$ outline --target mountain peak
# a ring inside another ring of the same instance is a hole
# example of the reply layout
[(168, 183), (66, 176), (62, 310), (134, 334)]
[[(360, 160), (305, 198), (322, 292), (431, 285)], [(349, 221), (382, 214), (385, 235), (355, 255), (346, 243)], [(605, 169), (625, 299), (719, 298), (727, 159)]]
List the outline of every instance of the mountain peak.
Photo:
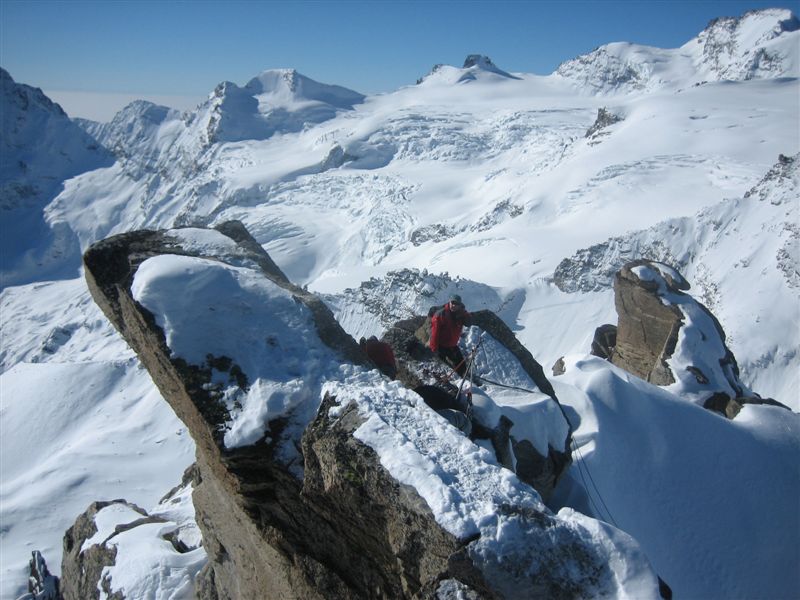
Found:
[(295, 69), (273, 69), (264, 71), (249, 81), (244, 89), (252, 95), (268, 94), (288, 100), (303, 101), (315, 101), (329, 104), (335, 108), (350, 109), (364, 100), (364, 95), (341, 86), (320, 83), (300, 73)]
[(710, 82), (797, 77), (800, 72), (800, 21), (789, 9), (765, 9), (746, 13), (740, 17), (723, 17), (712, 20), (704, 30), (678, 49), (662, 49), (628, 43), (613, 43), (602, 46), (589, 53), (561, 64), (555, 72), (591, 93), (603, 94), (643, 92), (666, 88), (681, 89)]
[(497, 69), (497, 68), (488, 56), (477, 54), (471, 54), (466, 57), (462, 68), (476, 67), (475, 66), (491, 70)]
[(479, 54), (469, 54), (464, 61), (463, 69), (470, 70), (461, 77), (458, 82), (462, 81), (475, 80), (475, 71), (484, 71), (496, 74), (511, 79), (519, 79), (519, 78), (497, 67), (488, 56)]

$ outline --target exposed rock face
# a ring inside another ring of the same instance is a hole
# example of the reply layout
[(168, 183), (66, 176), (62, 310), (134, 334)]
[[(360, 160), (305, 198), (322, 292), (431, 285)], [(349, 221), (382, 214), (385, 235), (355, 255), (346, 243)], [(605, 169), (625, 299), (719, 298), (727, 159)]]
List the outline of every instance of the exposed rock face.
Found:
[(85, 550), (81, 550), (84, 543), (98, 532), (95, 522), (95, 515), (105, 507), (118, 503), (127, 505), (145, 516), (145, 511), (127, 503), (123, 499), (107, 502), (93, 502), (85, 512), (79, 516), (74, 525), (64, 535), (64, 550), (62, 562), (62, 593), (66, 600), (99, 599), (98, 583), (109, 593), (108, 582), (102, 583), (102, 573), (104, 568), (115, 564), (116, 548), (103, 545), (93, 545)]
[(616, 306), (619, 317), (615, 343), (610, 358), (613, 363), (656, 385), (673, 386), (676, 393), (730, 418), (734, 418), (744, 403), (768, 403), (781, 405), (773, 400), (760, 398), (741, 382), (735, 357), (725, 343), (725, 334), (719, 322), (709, 310), (686, 293), (690, 286), (677, 271), (663, 264), (644, 260), (627, 263), (617, 274), (614, 285)]
[(30, 574), (28, 582), (28, 593), (20, 597), (18, 600), (63, 600), (60, 591), (60, 582), (58, 577), (52, 575), (49, 570), (43, 557), (39, 551), (33, 551), (31, 559), (29, 563), (30, 569)]
[[(641, 279), (631, 270), (635, 267), (651, 263), (644, 261), (635, 261), (623, 267), (618, 273), (614, 281), (615, 303), (619, 319), (616, 348), (612, 362), (634, 374), (656, 385), (670, 385), (676, 381), (666, 361), (672, 356), (678, 339), (678, 332), (682, 324), (683, 315), (677, 307), (664, 304), (658, 296), (658, 283)], [(688, 288), (684, 281), (680, 281), (677, 288), (669, 288), (674, 292)]]
[(586, 132), (585, 137), (588, 138), (593, 137), (607, 127), (623, 120), (623, 118), (611, 112), (604, 107), (598, 109), (597, 118), (590, 128)]
[[(358, 345), (341, 329), (322, 302), (288, 282), (238, 224), (219, 227), (223, 235), (205, 230), (130, 233), (97, 243), (85, 254), (86, 275), (93, 297), (136, 352), (168, 402), (188, 427), (198, 449), (193, 501), (209, 562), (195, 580), (198, 598), (419, 598), (452, 597), (511, 598), (541, 591), (549, 597), (583, 597), (620, 591), (610, 555), (622, 551), (632, 558), (646, 589), (655, 592), (656, 579), (629, 537), (609, 538), (588, 518), (573, 514), (568, 520), (550, 513), (531, 489), (513, 478), (510, 499), (465, 535), (443, 526), (416, 489), (400, 483), (364, 436), (365, 408), (383, 397), (389, 408), (377, 422), (413, 429), (394, 430), (407, 439), (420, 423), (434, 431), (441, 426), (451, 447), (486, 454), (433, 414), (418, 423), (421, 408), (409, 403), (409, 393), (396, 384), (380, 389), (369, 387), (363, 397), (342, 404), (328, 392), (300, 438), (291, 437), (293, 413), (269, 420), (267, 432), (253, 443), (228, 445), (225, 431), (234, 409), (221, 398), (218, 381), (224, 375), (232, 386), (248, 387), (247, 371), (228, 356), (207, 356), (204, 364), (192, 364), (176, 355), (166, 341), (173, 330), (160, 328), (156, 316), (133, 298), (132, 282), (166, 254), (170, 265), (202, 264), (208, 270), (228, 268), (214, 265), (244, 265), (287, 293), (313, 317), (314, 333), (342, 362), (341, 368), (369, 382), (379, 375), (353, 367), (367, 362)], [(72, 598), (97, 585), (104, 566), (116, 558), (102, 553), (91, 568), (68, 566)], [(95, 533), (85, 517), (68, 533), (71, 554)], [(470, 486), (453, 494), (473, 493), (478, 472), (497, 481), (484, 492), (493, 495), (503, 477), (494, 465), (470, 475)], [(299, 470), (282, 455), (285, 441), (294, 442), (303, 464)], [(507, 545), (498, 544), (507, 521), (513, 533)], [(346, 394), (348, 384), (332, 382), (328, 389)], [(241, 240), (233, 246), (219, 240), (226, 235)], [(209, 327), (215, 316), (209, 315), (207, 323), (197, 322), (197, 328)], [(216, 244), (216, 255), (209, 254), (209, 238)], [(187, 256), (205, 257), (202, 261), (185, 262)], [(462, 478), (454, 476), (449, 485), (458, 486)]]
[(617, 326), (610, 324), (604, 324), (596, 329), (592, 343), (590, 353), (594, 355), (607, 360), (611, 360), (616, 345), (617, 333)]
[[(657, 281), (640, 279), (634, 270), (638, 267), (657, 265), (648, 261), (640, 260), (627, 264), (618, 272), (614, 282), (616, 308), (619, 316), (616, 345), (612, 362), (638, 376), (656, 385), (670, 385), (676, 381), (667, 361), (672, 356), (678, 341), (678, 333), (683, 323), (683, 314), (677, 306), (662, 302)], [(688, 289), (688, 284), (681, 278), (670, 277), (667, 283), (669, 291), (675, 293)]]

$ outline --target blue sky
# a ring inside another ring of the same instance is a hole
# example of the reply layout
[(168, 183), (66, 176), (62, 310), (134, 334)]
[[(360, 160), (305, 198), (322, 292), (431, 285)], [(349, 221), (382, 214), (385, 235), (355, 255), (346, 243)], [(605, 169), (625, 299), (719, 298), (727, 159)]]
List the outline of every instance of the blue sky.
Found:
[(437, 63), (461, 65), (467, 53), (485, 53), (506, 71), (549, 74), (562, 62), (610, 41), (627, 41), (668, 48), (680, 46), (702, 30), (712, 17), (740, 15), (747, 10), (775, 6), (799, 11), (800, 1), (764, 2), (757, 0), (587, 1), (583, 0), (494, 2), (417, 2), (359, 1), (269, 2), (45, 1), (0, 0), (0, 64), (19, 82), (43, 88), (47, 92), (63, 91), (136, 97), (159, 96), (202, 98), (224, 79), (243, 84), (264, 69), (291, 67), (318, 81), (343, 85), (364, 93), (387, 92), (412, 83)]

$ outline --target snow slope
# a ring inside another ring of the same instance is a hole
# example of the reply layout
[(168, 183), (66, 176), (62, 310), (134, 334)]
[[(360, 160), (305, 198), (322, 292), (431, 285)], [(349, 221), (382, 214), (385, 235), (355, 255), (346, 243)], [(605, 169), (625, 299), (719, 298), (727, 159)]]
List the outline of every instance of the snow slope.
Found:
[[(793, 158), (800, 150), (797, 19), (782, 9), (720, 20), (676, 51), (615, 44), (604, 49), (609, 59), (583, 61), (573, 74), (504, 76), (480, 66), (439, 68), (418, 85), (367, 98), (309, 83), (290, 71), (267, 72), (242, 87), (223, 83), (201, 107), (184, 114), (147, 103), (133, 103), (108, 124), (81, 124), (116, 156), (116, 162), (72, 130), (39, 129), (19, 142), (32, 151), (31, 165), (53, 165), (51, 148), (78, 148), (78, 157), (57, 172), (3, 173), (2, 186), (17, 181), (51, 191), (34, 212), (2, 211), (4, 288), (0, 294), (2, 429), (2, 598), (12, 597), (22, 586), (29, 548), (44, 549), (51, 571), (58, 572), (61, 531), (94, 499), (121, 497), (148, 507), (178, 480), (191, 455), (191, 441), (169, 437), (176, 450), (163, 454), (155, 443), (139, 445), (145, 430), (126, 416), (143, 409), (161, 434), (181, 428), (91, 302), (81, 279), (52, 281), (74, 275), (83, 248), (117, 231), (242, 220), (292, 280), (328, 295), (349, 333), (379, 333), (392, 319), (423, 311), (457, 289), (471, 307), (496, 309), (546, 368), (562, 355), (585, 353), (596, 326), (616, 320), (611, 292), (604, 284), (583, 285), (620, 258), (656, 251), (658, 260), (673, 258), (696, 294), (720, 319), (748, 387), (800, 410), (796, 224), (800, 221), (796, 170), (759, 185), (782, 154)], [(20, 463), (30, 473), (50, 472), (56, 460), (55, 479), (37, 487), (42, 496), (74, 498), (45, 521), (31, 482), (6, 477), (6, 465)], [(56, 446), (39, 447), (19, 439), (10, 423), (36, 423), (43, 406), (51, 416)], [(79, 403), (91, 418), (112, 415), (85, 427), (99, 438), (88, 452), (79, 441), (84, 425), (69, 417)], [(729, 523), (732, 546), (762, 548), (752, 531)], [(623, 119), (584, 138), (602, 106)], [(664, 559), (679, 582), (687, 564), (646, 551), (659, 572)], [(72, 394), (79, 377), (99, 412), (97, 417)], [(613, 74), (628, 68), (649, 70), (629, 85)], [(565, 286), (557, 268), (566, 257), (576, 262)], [(35, 123), (44, 100), (30, 101), (26, 115)], [(388, 273), (419, 273), (404, 284)], [(595, 455), (596, 471), (616, 468)], [(155, 466), (140, 482), (138, 464)], [(34, 219), (41, 237), (28, 233), (28, 219)], [(3, 95), (3, 115), (16, 100)], [(68, 124), (63, 117), (49, 116), (41, 121)], [(122, 406), (123, 388), (136, 393)], [(118, 453), (113, 471), (105, 457)], [(14, 278), (5, 274), (6, 264), (14, 264)], [(756, 493), (743, 483), (737, 494)], [(576, 414), (589, 408), (575, 401)], [(709, 547), (695, 540), (705, 557)]]
[[(746, 406), (734, 421), (727, 420), (634, 377), (597, 357), (567, 356), (566, 375), (552, 380), (558, 396), (580, 416), (576, 436), (581, 458), (570, 468), (571, 481), (564, 479), (553, 502), (570, 505), (613, 522), (637, 539), (661, 576), (672, 588), (676, 598), (792, 598), (800, 589), (798, 532), (800, 527), (797, 499), (800, 492), (800, 415), (771, 406)], [(591, 501), (585, 497), (583, 481), (594, 480), (587, 484)]]
[(62, 189), (63, 181), (79, 174), (112, 163), (111, 155), (79, 127), (71, 121), (58, 104), (54, 103), (39, 89), (15, 82), (8, 72), (0, 67), (0, 158), (0, 284), (0, 288), (41, 280), (76, 277), (79, 266), (77, 258), (78, 245), (74, 233), (62, 224), (48, 226), (41, 211)]

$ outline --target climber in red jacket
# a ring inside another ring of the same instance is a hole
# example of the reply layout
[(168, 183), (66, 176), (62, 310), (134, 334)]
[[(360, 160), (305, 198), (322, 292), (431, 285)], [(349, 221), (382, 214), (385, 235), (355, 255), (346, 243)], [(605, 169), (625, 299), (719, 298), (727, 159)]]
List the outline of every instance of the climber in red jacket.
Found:
[(397, 377), (397, 368), (394, 354), (391, 346), (387, 343), (379, 341), (375, 336), (371, 336), (369, 339), (361, 338), (359, 343), (369, 358), (378, 368), (381, 372), (393, 380)]
[(431, 321), (431, 335), (429, 343), (430, 349), (449, 365), (463, 378), (466, 373), (466, 366), (463, 354), (457, 346), (462, 332), (463, 326), (471, 324), (471, 318), (458, 294), (453, 294), (447, 304), (433, 314)]

